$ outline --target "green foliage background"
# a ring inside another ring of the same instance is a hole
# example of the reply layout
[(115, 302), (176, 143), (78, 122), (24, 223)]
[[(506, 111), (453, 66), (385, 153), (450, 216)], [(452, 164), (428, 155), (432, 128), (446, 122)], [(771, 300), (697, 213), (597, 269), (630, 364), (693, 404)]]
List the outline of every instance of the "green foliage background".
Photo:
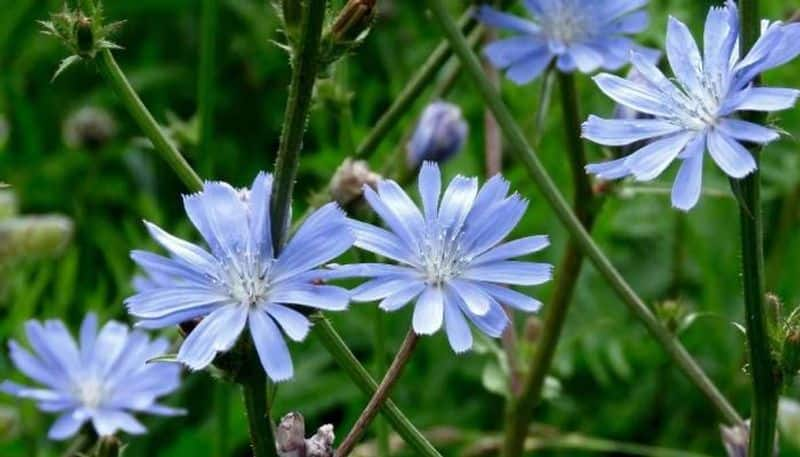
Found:
[[(64, 213), (75, 219), (76, 231), (72, 245), (59, 259), (24, 263), (0, 272), (6, 292), (0, 300), (0, 339), (21, 338), (24, 319), (62, 317), (75, 328), (87, 310), (128, 322), (121, 300), (131, 293), (130, 281), (135, 271), (127, 253), (134, 248), (154, 248), (140, 221), (145, 218), (185, 237), (197, 238), (181, 209), (182, 184), (138, 138), (141, 134), (91, 64), (80, 64), (49, 82), (65, 50), (56, 41), (40, 34), (34, 21), (61, 7), (60, 1), (0, 0), (0, 114), (11, 124), (8, 142), (0, 148), (0, 180), (11, 184), (25, 213)], [(274, 10), (263, 0), (220, 0), (215, 88), (215, 133), (210, 154), (199, 155), (193, 121), (197, 108), (200, 2), (196, 0), (108, 0), (107, 17), (128, 21), (116, 41), (125, 47), (116, 57), (157, 119), (170, 125), (182, 150), (202, 176), (246, 186), (258, 170), (271, 168), (277, 148), (289, 74), (286, 53), (273, 43), (282, 39)], [(709, 165), (704, 185), (723, 196), (706, 196), (688, 216), (670, 209), (667, 189), (675, 170), (641, 192), (627, 184), (607, 202), (594, 234), (627, 279), (651, 305), (675, 299), (690, 312), (703, 315), (679, 336), (741, 413), (746, 415), (750, 397), (744, 357), (744, 337), (731, 323), (742, 319), (737, 208), (721, 172)], [(552, 374), (557, 380), (536, 416), (539, 423), (592, 436), (722, 455), (716, 413), (672, 365), (591, 267), (584, 270)], [(418, 2), (379, 0), (384, 11), (364, 45), (337, 67), (333, 80), (352, 94), (352, 128), (340, 102), (320, 97), (312, 114), (296, 189), (295, 214), (302, 214), (310, 196), (326, 184), (333, 171), (363, 137), (441, 38)], [(502, 424), (502, 372), (491, 349), (455, 357), (442, 335), (424, 339), (393, 396), (400, 407), (424, 430), (448, 425), (458, 432), (456, 444), (441, 447), (446, 455), (457, 455), (477, 438), (498, 434)], [(183, 389), (170, 402), (190, 409), (186, 417), (168, 420), (144, 418), (151, 433), (128, 441), (127, 456), (247, 456), (246, 425), (235, 385), (216, 385), (206, 373), (187, 374)], [(800, 134), (800, 116), (795, 109), (773, 119), (788, 133), (763, 154), (768, 285), (788, 308), (800, 304), (800, 239), (795, 235), (800, 207), (800, 159), (794, 137)], [(297, 409), (305, 415), (309, 430), (330, 421), (343, 437), (366, 402), (313, 337), (291, 347), (298, 374), (292, 382), (279, 386), (275, 416)], [(3, 433), (0, 456), (59, 456), (66, 444), (45, 441), (51, 418), (37, 412), (31, 404), (2, 396)], [(507, 156), (503, 172), (532, 204), (517, 234), (550, 233), (554, 244), (541, 257), (557, 265), (567, 237), (522, 168)], [(466, 79), (459, 79), (447, 99), (461, 105), (472, 129), (465, 151), (444, 167), (446, 174), (483, 174), (483, 103)], [(117, 119), (118, 135), (100, 148), (69, 148), (62, 139), (62, 125), (71, 112), (88, 105), (104, 107)], [(334, 323), (364, 364), (375, 366), (375, 306), (367, 303), (333, 317)], [(650, 0), (653, 26), (639, 38), (648, 45), (662, 48), (667, 15), (672, 13), (700, 33), (709, 0)], [(537, 151), (563, 190), (571, 192), (559, 106), (556, 95)], [(531, 133), (539, 98), (540, 81), (520, 88), (505, 80), (501, 90), (520, 123)], [(373, 168), (388, 166), (424, 103), (420, 100), (372, 156)], [(609, 114), (614, 106), (583, 74), (578, 78), (584, 113)], [(407, 310), (383, 317), (389, 358), (411, 322)], [(765, 75), (769, 85), (798, 87), (799, 62)], [(764, 17), (785, 18), (793, 13), (791, 1), (762, 0)], [(0, 353), (0, 378), (16, 378), (4, 348)], [(541, 455), (584, 455), (582, 450), (546, 451)], [(545, 301), (551, 292), (547, 285), (531, 292)], [(796, 455), (790, 439), (783, 439), (783, 455)], [(591, 159), (600, 160), (602, 151), (590, 144)], [(452, 1), (454, 15), (464, 3)], [(177, 332), (164, 332), (177, 341)]]

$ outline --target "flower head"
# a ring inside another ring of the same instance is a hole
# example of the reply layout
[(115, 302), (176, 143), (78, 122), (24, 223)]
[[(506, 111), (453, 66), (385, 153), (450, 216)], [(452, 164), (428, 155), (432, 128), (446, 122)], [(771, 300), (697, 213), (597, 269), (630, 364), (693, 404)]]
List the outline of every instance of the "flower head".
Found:
[(707, 149), (716, 164), (731, 178), (742, 178), (754, 171), (757, 165), (753, 157), (740, 142), (764, 144), (779, 138), (777, 131), (735, 117), (738, 111), (775, 111), (793, 107), (800, 92), (792, 89), (757, 87), (752, 82), (762, 72), (787, 62), (800, 54), (800, 24), (785, 25), (781, 23), (766, 24), (763, 35), (745, 56), (740, 56), (738, 48), (739, 33), (738, 12), (734, 3), (729, 0), (725, 6), (712, 8), (706, 21), (704, 55), (699, 50), (687, 27), (676, 19), (670, 18), (667, 35), (667, 56), (678, 84), (666, 78), (657, 67), (638, 54), (633, 53), (632, 62), (643, 80), (639, 81), (626, 80), (610, 74), (600, 74), (595, 79), (602, 91), (617, 102), (654, 118), (630, 120), (607, 119), (591, 116), (584, 126), (584, 137), (603, 145), (620, 146), (644, 140), (653, 140), (629, 156), (605, 163), (589, 165), (586, 170), (604, 179), (616, 179), (631, 175), (638, 181), (647, 181), (656, 178), (678, 157), (683, 161), (672, 190), (672, 204), (677, 208), (689, 211), (697, 202), (701, 191), (703, 156)]
[(365, 264), (340, 267), (340, 274), (373, 278), (352, 291), (352, 299), (356, 301), (380, 301), (380, 308), (391, 312), (414, 300), (413, 327), (417, 334), (434, 334), (444, 325), (452, 348), (457, 352), (467, 351), (472, 345), (472, 335), (465, 316), (482, 332), (493, 337), (499, 337), (509, 322), (501, 303), (532, 313), (542, 306), (539, 301), (504, 286), (509, 285), (531, 286), (546, 282), (552, 277), (550, 264), (510, 260), (542, 249), (549, 244), (547, 236), (531, 236), (500, 244), (518, 223), (527, 208), (527, 202), (516, 193), (508, 197), (509, 185), (500, 175), (491, 178), (480, 190), (476, 178), (455, 177), (441, 196), (441, 177), (437, 164), (425, 162), (419, 174), (419, 190), (422, 201), (422, 212), (396, 182), (388, 180), (379, 182), (377, 192), (365, 187), (365, 198), (390, 229), (386, 230), (363, 222), (352, 221), (357, 238), (356, 246), (396, 261), (398, 265), (380, 264)]
[(583, 73), (590, 73), (600, 68), (616, 70), (629, 61), (630, 50), (635, 50), (647, 54), (654, 51), (636, 45), (627, 35), (641, 32), (648, 25), (648, 14), (643, 9), (648, 0), (525, 0), (524, 5), (533, 17), (532, 21), (498, 11), (485, 5), (478, 9), (477, 18), (486, 25), (506, 29), (518, 34), (512, 37), (493, 42), (486, 47), (485, 54), (494, 67), (507, 70), (506, 76), (517, 84), (524, 84), (536, 79), (554, 59), (559, 70), (572, 73), (576, 68)]
[(456, 105), (442, 101), (436, 101), (426, 107), (407, 146), (408, 162), (415, 167), (427, 160), (438, 162), (444, 162), (460, 151), (464, 144), (468, 133), (468, 126), (462, 115), (461, 109)]
[[(273, 251), (269, 210), (272, 175), (259, 173), (250, 189), (239, 191), (223, 182), (206, 182), (201, 192), (184, 197), (184, 206), (188, 216), (207, 244), (211, 251), (168, 234), (154, 224), (146, 223), (151, 236), (171, 254), (170, 258), (144, 251), (132, 251), (132, 258), (148, 275), (151, 281), (145, 289), (126, 300), (129, 312), (139, 320), (138, 325), (147, 328), (160, 328), (203, 317), (180, 347), (177, 359), (192, 369), (201, 369), (209, 365), (218, 352), (230, 351), (247, 325), (263, 367), (272, 380), (281, 381), (293, 377), (293, 365), (279, 326), (291, 340), (302, 341), (309, 331), (310, 322), (303, 314), (286, 305), (298, 305), (327, 310), (344, 310), (349, 302), (349, 294), (344, 288), (314, 283), (320, 275), (316, 269), (349, 249), (354, 240), (347, 218), (335, 204), (327, 204), (312, 214), (278, 255)], [(173, 279), (164, 281), (164, 275)]]
[(180, 366), (172, 364), (147, 364), (148, 359), (164, 354), (169, 344), (165, 339), (150, 340), (146, 334), (114, 321), (107, 322), (98, 333), (96, 315), (89, 313), (81, 324), (78, 344), (60, 320), (50, 320), (42, 323), (33, 319), (26, 323), (25, 328), (33, 354), (13, 340), (9, 342), (10, 357), (19, 370), (43, 387), (30, 387), (7, 381), (0, 384), (0, 390), (11, 395), (36, 401), (40, 410), (61, 414), (47, 434), (51, 439), (62, 440), (74, 435), (84, 423), (91, 422), (98, 435), (109, 435), (121, 430), (133, 434), (145, 433), (145, 427), (130, 414), (138, 412), (160, 415), (179, 415), (184, 411), (157, 404), (157, 398), (172, 392), (179, 387)]

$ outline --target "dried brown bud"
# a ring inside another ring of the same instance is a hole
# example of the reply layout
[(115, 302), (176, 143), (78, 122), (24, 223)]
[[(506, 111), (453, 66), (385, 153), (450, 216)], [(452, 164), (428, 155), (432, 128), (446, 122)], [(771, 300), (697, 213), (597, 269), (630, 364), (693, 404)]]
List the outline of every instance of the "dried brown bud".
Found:
[(347, 158), (337, 170), (331, 180), (329, 189), (332, 198), (341, 205), (345, 206), (352, 203), (363, 195), (363, 186), (368, 185), (374, 188), (382, 177), (370, 170), (368, 164), (364, 161)]
[(343, 8), (334, 22), (331, 28), (331, 34), (334, 40), (341, 42), (346, 42), (358, 39), (362, 34), (368, 30), (376, 14), (376, 0), (349, 0)]
[(279, 457), (333, 457), (334, 453), (333, 444), (335, 437), (332, 425), (328, 424), (321, 426), (312, 437), (305, 439), (305, 424), (303, 416), (299, 413), (295, 412), (291, 412), (283, 417), (278, 425), (276, 432), (276, 444)]
[(110, 113), (104, 109), (96, 107), (86, 106), (70, 114), (64, 122), (62, 129), (62, 134), (65, 144), (71, 148), (84, 148), (95, 150), (100, 148), (113, 138), (117, 131), (116, 122)]

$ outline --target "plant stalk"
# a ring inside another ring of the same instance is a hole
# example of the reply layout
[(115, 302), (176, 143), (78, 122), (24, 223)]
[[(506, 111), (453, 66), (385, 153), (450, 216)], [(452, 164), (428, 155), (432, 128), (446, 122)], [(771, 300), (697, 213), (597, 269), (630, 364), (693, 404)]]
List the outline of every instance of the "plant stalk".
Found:
[[(373, 396), (379, 388), (378, 384), (368, 373), (335, 330), (329, 321), (323, 314), (318, 312), (310, 316), (314, 324), (313, 332), (340, 366), (347, 374), (356, 386), (366, 395)], [(381, 413), (403, 439), (419, 456), (428, 457), (443, 457), (402, 412), (391, 399), (386, 399), (380, 406)]]
[(388, 399), (392, 389), (400, 377), (416, 346), (419, 339), (417, 335), (413, 330), (409, 330), (404, 340), (393, 361), (383, 379), (362, 413), (354, 425), (337, 450), (335, 456), (338, 457), (347, 457), (352, 451), (369, 426), (372, 421), (377, 415), (384, 402)]
[(590, 259), (597, 269), (638, 319), (642, 322), (657, 342), (681, 369), (691, 382), (697, 386), (725, 419), (732, 423), (740, 423), (741, 419), (735, 410), (701, 369), (682, 345), (658, 320), (653, 313), (624, 279), (590, 236), (553, 181), (526, 140), (522, 131), (494, 88), (483, 73), (479, 61), (450, 17), (442, 0), (427, 0), (436, 21), (460, 58), (466, 72), (472, 79), (484, 100), (493, 112), (505, 136), (510, 148), (527, 170), (558, 218), (576, 242), (582, 252)]
[[(771, 457), (774, 453), (778, 399), (781, 382), (780, 370), (772, 353), (769, 334), (770, 324), (765, 302), (764, 281), (763, 228), (761, 201), (759, 151), (752, 148), (752, 153), (758, 166), (753, 173), (734, 184), (740, 193), (739, 206), (741, 233), (743, 282), (745, 309), (745, 324), (748, 342), (749, 358), (749, 369), (752, 379), (752, 400), (749, 447), (749, 457)], [(758, 38), (760, 31), (760, 24), (757, 0), (739, 0), (741, 20), (741, 43), (743, 55), (751, 48)]]
[(203, 0), (201, 16), (201, 30), (200, 57), (198, 83), (199, 152), (204, 161), (208, 163), (211, 153), (211, 143), (214, 133), (214, 91), (217, 26), (218, 0)]
[(267, 399), (267, 380), (265, 372), (259, 366), (249, 372), (247, 378), (241, 382), (243, 396), (252, 448), (254, 457), (277, 457), (277, 451), (274, 438)]
[[(550, 302), (546, 308), (541, 337), (537, 340), (535, 350), (519, 396), (509, 400), (503, 455), (507, 457), (521, 455), (534, 409), (540, 400), (543, 386), (552, 363), (579, 277), (584, 257), (575, 239), (570, 239), (567, 244), (564, 256), (557, 271), (555, 288)], [(580, 110), (575, 78), (572, 74), (557, 72), (559, 81), (568, 155), (574, 185), (573, 210), (587, 231), (591, 230), (595, 217), (596, 207), (589, 177), (585, 172), (586, 155), (581, 133)]]
[(306, 0), (303, 7), (300, 32), (296, 47), (292, 51), (292, 75), (284, 118), (279, 150), (274, 168), (274, 180), (271, 207), (272, 211), (272, 237), (276, 252), (280, 251), (286, 238), (288, 228), (291, 203), (302, 144), (320, 64), (320, 44), (326, 10), (326, 0)]

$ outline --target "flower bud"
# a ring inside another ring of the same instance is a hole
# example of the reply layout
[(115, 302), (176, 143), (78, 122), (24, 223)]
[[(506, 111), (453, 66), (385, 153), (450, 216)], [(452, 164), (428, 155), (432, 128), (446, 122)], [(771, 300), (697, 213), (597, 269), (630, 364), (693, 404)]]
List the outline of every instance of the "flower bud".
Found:
[(349, 0), (342, 9), (331, 27), (331, 34), (333, 39), (338, 42), (351, 42), (359, 39), (364, 33), (368, 31), (376, 15), (377, 8), (376, 7), (377, 0)]
[(9, 442), (17, 439), (21, 431), (21, 419), (18, 410), (9, 406), (4, 406), (0, 405), (0, 442)]
[(91, 19), (79, 12), (75, 24), (75, 34), (78, 53), (81, 57), (89, 57), (94, 49), (94, 33)]
[(307, 439), (305, 437), (305, 425), (303, 416), (299, 413), (295, 412), (291, 412), (282, 418), (276, 430), (276, 444), (279, 457), (333, 457), (334, 454), (333, 445), (335, 438), (332, 425), (328, 424), (321, 426), (313, 436)]
[[(731, 426), (720, 426), (721, 438), (728, 457), (747, 457), (750, 431), (750, 421), (748, 420), (743, 423)], [(778, 442), (776, 437), (774, 456), (778, 457)]]
[(674, 300), (668, 300), (655, 304), (655, 310), (656, 314), (659, 319), (671, 333), (677, 333), (684, 321), (688, 313), (686, 307), (679, 302)]
[(374, 188), (382, 177), (371, 171), (366, 161), (347, 158), (340, 166), (335, 173), (330, 182), (329, 190), (332, 198), (342, 206), (346, 206), (361, 198), (363, 194), (363, 186), (368, 185)]
[(464, 144), (468, 133), (468, 126), (462, 115), (461, 109), (456, 105), (442, 101), (437, 101), (427, 106), (423, 112), (412, 137), (407, 145), (407, 156), (409, 165), (413, 167), (418, 166), (424, 161), (444, 162), (460, 151)]
[(100, 437), (93, 454), (94, 457), (119, 457), (122, 445), (119, 439), (115, 436), (111, 435)]
[(116, 122), (109, 112), (102, 108), (89, 106), (86, 106), (70, 114), (63, 123), (62, 131), (62, 135), (64, 143), (71, 148), (75, 149), (84, 148), (92, 150), (97, 150), (104, 146), (107, 142), (113, 138), (117, 131)]
[(791, 386), (800, 369), (800, 308), (796, 308), (785, 320), (782, 327), (782, 333), (781, 368), (784, 383)]
[(33, 216), (17, 217), (0, 221), (0, 263), (17, 260), (33, 258), (52, 257), (61, 253), (67, 245), (71, 238), (73, 230), (73, 223), (68, 217), (55, 215)]

